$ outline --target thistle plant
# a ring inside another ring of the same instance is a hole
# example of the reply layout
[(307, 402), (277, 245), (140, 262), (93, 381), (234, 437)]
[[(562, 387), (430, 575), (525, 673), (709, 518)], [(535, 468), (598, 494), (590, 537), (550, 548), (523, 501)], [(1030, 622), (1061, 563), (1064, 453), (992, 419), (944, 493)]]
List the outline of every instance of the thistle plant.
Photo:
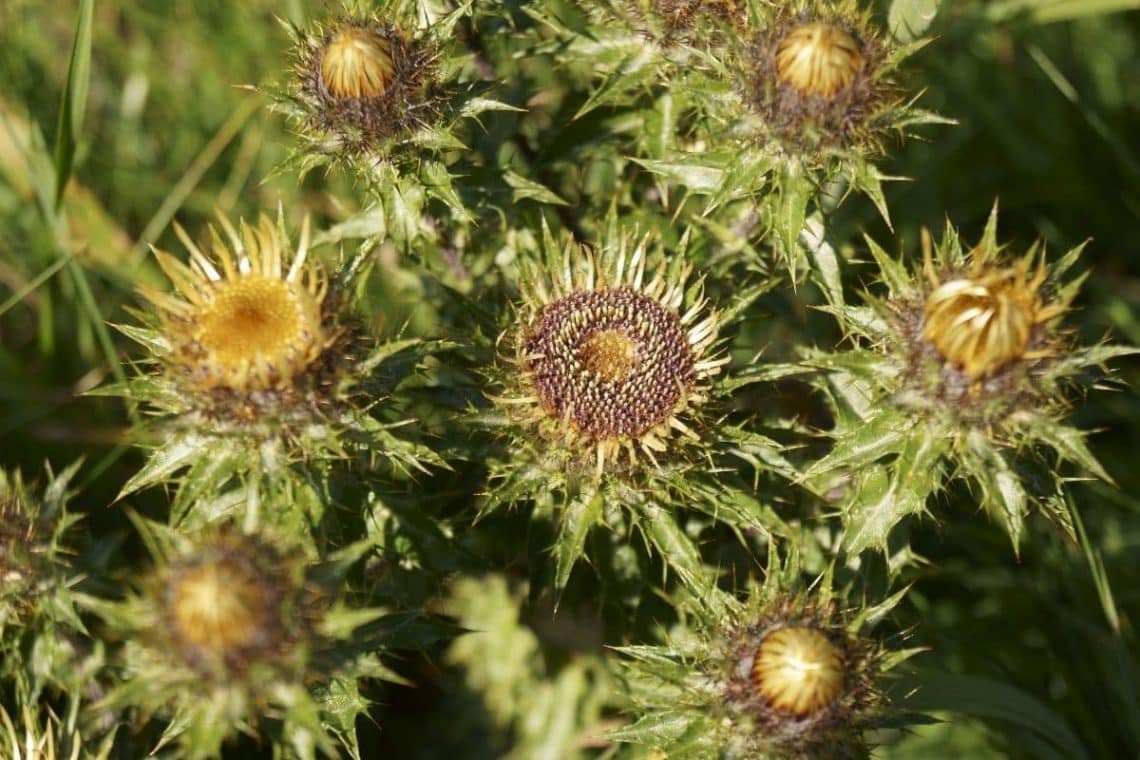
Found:
[(332, 726), (350, 727), (340, 738), (347, 748), (356, 748), (350, 729), (364, 702), (345, 698), (357, 692), (356, 678), (386, 674), (374, 649), (363, 653), (347, 643), (356, 627), (382, 614), (381, 610), (363, 611), (340, 605), (332, 595), (351, 558), (352, 550), (330, 556), (327, 563), (306, 564), (303, 553), (285, 554), (285, 542), (244, 535), (231, 526), (220, 526), (195, 540), (173, 532), (163, 526), (135, 520), (155, 555), (155, 567), (130, 597), (119, 601), (93, 600), (90, 604), (106, 622), (110, 638), (121, 639), (121, 681), (108, 691), (105, 704), (112, 709), (133, 708), (144, 722), (156, 714), (172, 721), (164, 739), (180, 743), (184, 757), (217, 757), (223, 742), (240, 731), (258, 735), (260, 716), (274, 715), (275, 742), (298, 756), (336, 752)]
[(1041, 246), (1035, 245), (1019, 256), (998, 243), (996, 205), (978, 244), (968, 250), (951, 227), (937, 248), (924, 231), (922, 265), (913, 272), (868, 240), (888, 293), (881, 299), (868, 294), (866, 306), (838, 306), (833, 310), (857, 346), (852, 351), (811, 353), (808, 362), (824, 371), (823, 385), (836, 413), (833, 450), (808, 468), (807, 477), (842, 480), (851, 497), (844, 507), (848, 549), (857, 552), (870, 545), (887, 550), (891, 530), (909, 515), (926, 513), (928, 498), (954, 477), (972, 480), (978, 505), (1004, 526), (1016, 551), (1031, 507), (1037, 504), (1073, 535), (1073, 517), (1064, 498), (1064, 478), (1046, 454), (1078, 465), (1085, 474), (1111, 480), (1086, 446), (1084, 433), (1064, 423), (1076, 386), (1094, 381), (1108, 359), (1131, 353), (1131, 348), (1106, 345), (1080, 346), (1066, 333), (1062, 323), (1084, 277), (1064, 278), (1077, 262), (1083, 246), (1070, 250), (1049, 266)]
[(415, 350), (415, 342), (368, 344), (345, 307), (345, 281), (339, 281), (333, 294), (323, 266), (311, 257), (309, 221), (304, 221), (295, 251), (291, 250), (280, 211), (276, 223), (263, 216), (256, 226), (241, 222), (238, 227), (219, 216), (222, 233), (211, 227), (208, 255), (179, 226), (178, 235), (190, 254), (189, 265), (164, 250), (154, 253), (160, 266), (176, 289), (174, 293), (143, 286), (140, 293), (157, 310), (155, 316), (143, 315), (144, 325), (120, 328), (152, 353), (138, 377), (125, 386), (106, 390), (152, 405), (159, 442), (148, 464), (124, 488), (123, 495), (163, 481), (185, 468), (188, 487), (175, 512), (185, 516), (200, 495), (220, 488), (233, 477), (281, 479), (291, 459), (348, 458), (363, 450), (367, 456), (380, 455), (397, 469), (422, 468), (421, 459), (435, 459), (428, 449), (388, 432), (400, 422), (385, 423), (368, 414), (378, 388), (370, 378), (377, 365), (401, 350)]
[(79, 0), (70, 43), (51, 3), (13, 3), (0, 14), (0, 579), (0, 755), (4, 758), (436, 758), (583, 760), (1138, 756), (1136, 621), (1137, 445), (1135, 211), (1134, 16), (1106, 17), (1108, 4), (906, 0), (343, 0), (327, 3), (173, 3), (157, 16), (146, 3)]
[(742, 598), (720, 592), (680, 600), (679, 607), (685, 612), (661, 645), (624, 647), (624, 674), (633, 709), (640, 719), (612, 734), (619, 741), (645, 745), (672, 757), (858, 757), (866, 754), (865, 732), (889, 714), (883, 685), (886, 672), (914, 654), (913, 650), (890, 651), (869, 629), (898, 599), (853, 615), (840, 611), (841, 593), (826, 589), (798, 590), (794, 562), (783, 564), (773, 555), (767, 580)]

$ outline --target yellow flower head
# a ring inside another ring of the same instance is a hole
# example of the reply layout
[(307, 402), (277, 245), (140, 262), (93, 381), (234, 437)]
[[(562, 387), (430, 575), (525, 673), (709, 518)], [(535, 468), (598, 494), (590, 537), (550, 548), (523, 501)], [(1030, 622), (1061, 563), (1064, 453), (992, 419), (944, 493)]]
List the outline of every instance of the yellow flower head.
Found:
[(379, 33), (365, 28), (345, 27), (336, 33), (323, 49), (320, 67), (321, 80), (332, 96), (340, 98), (373, 98), (382, 96), (393, 84), (396, 73), (391, 42)]
[(369, 154), (382, 154), (402, 143), (408, 134), (439, 118), (435, 62), (437, 54), (431, 44), (404, 33), (396, 24), (376, 18), (354, 17), (338, 19), (305, 32), (297, 30), (294, 51), (292, 97), (300, 133), (316, 151), (346, 158)]
[(834, 4), (816, 0), (781, 5), (753, 39), (745, 88), (750, 104), (763, 123), (767, 136), (776, 138), (785, 149), (812, 154), (818, 149), (876, 148), (883, 110), (898, 107), (897, 87), (890, 77), (890, 53), (887, 42), (856, 3), (846, 0)]
[(851, 86), (865, 65), (864, 54), (858, 41), (851, 33), (831, 23), (819, 21), (812, 21), (792, 28), (777, 45), (775, 53), (776, 74), (781, 81), (803, 95), (829, 99)]
[(1023, 260), (1010, 268), (987, 264), (980, 256), (969, 273), (942, 280), (928, 268), (932, 290), (927, 297), (923, 317), (923, 337), (933, 345), (946, 362), (960, 369), (972, 383), (981, 380), (1020, 360), (1041, 358), (1050, 352), (1033, 346), (1034, 330), (1065, 312), (1064, 304), (1046, 305), (1039, 294), (1047, 275), (1043, 262), (1031, 273), (1029, 261)]
[(328, 284), (319, 266), (308, 259), (309, 225), (306, 219), (297, 250), (289, 261), (286, 257), (287, 240), (279, 227), (264, 216), (256, 227), (241, 222), (239, 232), (224, 218), (219, 218), (227, 239), (223, 240), (213, 228), (209, 257), (177, 226), (176, 233), (190, 252), (190, 264), (185, 264), (168, 253), (156, 250), (157, 259), (178, 293), (166, 293), (143, 287), (142, 294), (158, 307), (170, 349), (168, 361), (185, 387), (200, 391), (227, 389), (245, 393), (286, 388), (317, 360), (330, 341), (322, 324), (322, 307)]
[(284, 620), (290, 581), (273, 549), (255, 540), (235, 541), (233, 537), (221, 536), (205, 545), (195, 553), (177, 560), (162, 570), (158, 581), (163, 625), (176, 654), (190, 666), (210, 673), (240, 671), (252, 661), (273, 661), (289, 640), (291, 633)]
[(683, 311), (689, 267), (670, 278), (664, 266), (647, 274), (644, 244), (627, 253), (624, 242), (613, 266), (605, 266), (588, 250), (567, 250), (559, 275), (549, 282), (535, 277), (522, 312), (522, 323), (515, 329), (516, 363), (524, 393), (513, 401), (530, 407), (529, 416), (544, 436), (582, 460), (593, 459), (599, 471), (625, 453), (632, 465), (640, 453), (654, 461), (654, 453), (666, 451), (666, 440), (675, 433), (695, 438), (697, 434), (680, 418), (707, 399), (707, 379), (717, 374), (727, 358), (710, 356), (717, 337), (717, 317), (705, 314), (706, 301), (702, 296)]
[(841, 649), (820, 630), (801, 625), (780, 628), (769, 633), (762, 639), (753, 658), (751, 673), (752, 682), (760, 696), (775, 710), (801, 717), (826, 709), (838, 698), (844, 688), (844, 664)]

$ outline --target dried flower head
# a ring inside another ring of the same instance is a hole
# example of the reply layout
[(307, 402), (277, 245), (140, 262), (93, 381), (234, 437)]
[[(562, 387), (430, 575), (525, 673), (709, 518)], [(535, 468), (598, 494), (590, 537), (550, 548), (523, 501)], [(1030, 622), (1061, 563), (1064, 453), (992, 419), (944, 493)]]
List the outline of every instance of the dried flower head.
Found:
[(817, 21), (803, 24), (791, 29), (778, 44), (775, 53), (775, 72), (780, 81), (796, 90), (803, 96), (830, 99), (851, 86), (864, 67), (865, 61), (859, 42), (851, 33), (830, 23)]
[(624, 242), (613, 263), (604, 263), (590, 250), (567, 250), (558, 274), (548, 283), (542, 273), (533, 278), (517, 326), (510, 335), (517, 352), (514, 363), (524, 393), (513, 401), (530, 407), (529, 418), (544, 436), (580, 460), (594, 460), (599, 471), (625, 454), (631, 465), (642, 455), (650, 459), (667, 448), (666, 440), (675, 434), (697, 437), (681, 418), (707, 399), (707, 380), (718, 373), (726, 358), (710, 355), (717, 338), (717, 317), (705, 312), (706, 300), (698, 296), (688, 308), (683, 310), (689, 267), (671, 273), (664, 264), (647, 274), (644, 243), (628, 251)]
[(765, 635), (753, 656), (751, 679), (758, 693), (772, 708), (801, 718), (819, 712), (832, 704), (842, 691), (844, 679), (843, 657), (840, 648), (818, 629), (802, 626), (785, 626)]
[(391, 42), (383, 36), (371, 30), (347, 27), (338, 31), (328, 42), (323, 50), (320, 73), (322, 84), (333, 98), (376, 98), (384, 95), (393, 85), (396, 74)]
[(155, 251), (159, 263), (178, 291), (176, 295), (144, 287), (140, 292), (159, 309), (170, 350), (166, 360), (183, 386), (194, 391), (228, 390), (245, 393), (287, 388), (318, 359), (331, 340), (322, 324), (322, 306), (328, 285), (320, 266), (308, 259), (309, 229), (306, 219), (296, 253), (287, 261), (285, 233), (265, 216), (256, 227), (241, 222), (239, 231), (219, 215), (226, 237), (225, 241), (212, 229), (211, 257), (206, 255), (179, 226), (175, 231), (190, 253), (189, 266), (165, 252)]
[(957, 367), (973, 382), (992, 375), (1016, 361), (1037, 359), (1050, 355), (1047, 348), (1033, 346), (1037, 329), (1065, 312), (1064, 304), (1043, 304), (1040, 291), (1048, 275), (1042, 260), (1031, 274), (1030, 262), (1023, 260), (1010, 267), (988, 266), (979, 257), (970, 272), (943, 280), (931, 270), (929, 276), (933, 290), (927, 295), (923, 318), (923, 337), (933, 345), (947, 362)]
[(1050, 290), (1049, 271), (1036, 245), (1018, 260), (1005, 260), (989, 229), (986, 238), (971, 250), (954, 255), (941, 251), (936, 254), (930, 235), (924, 230), (922, 238), (925, 286), (897, 296), (892, 305), (898, 337), (907, 360), (906, 376), (923, 397), (937, 403), (953, 403), (959, 417), (996, 421), (1021, 403), (1041, 396), (1033, 377), (1059, 349), (1063, 335), (1053, 325), (1066, 312), (1075, 291), (1062, 294)]
[[(881, 642), (862, 633), (868, 612), (853, 618), (838, 612), (831, 589), (817, 589), (810, 595), (790, 595), (784, 588), (799, 586), (797, 562), (772, 567), (762, 587), (753, 587), (744, 599), (710, 587), (681, 601), (685, 615), (664, 646), (630, 646), (623, 684), (640, 717), (646, 718), (616, 731), (617, 740), (637, 743), (681, 757), (808, 758), (815, 760), (866, 757), (865, 731), (882, 722), (886, 701), (878, 684), (888, 667), (906, 658), (906, 652), (889, 659)], [(888, 600), (876, 611), (882, 615), (895, 602)]]
[(829, 483), (847, 483), (842, 490), (845, 549), (853, 555), (870, 547), (891, 551), (892, 532), (906, 517), (927, 513), (931, 496), (955, 479), (969, 481), (979, 505), (1006, 529), (1017, 551), (1030, 510), (1038, 506), (1076, 539), (1076, 527), (1063, 491), (1069, 475), (1056, 460), (1072, 462), (1083, 472), (1108, 481), (1110, 477), (1088, 448), (1084, 432), (1065, 423), (1073, 389), (1104, 381), (1106, 361), (1134, 352), (1128, 346), (1080, 346), (1061, 324), (1084, 278), (1065, 276), (1080, 258), (1081, 245), (1048, 263), (1038, 243), (1017, 257), (997, 241), (996, 203), (979, 242), (970, 248), (951, 227), (936, 245), (928, 232), (922, 232), (923, 267), (916, 272), (867, 240), (887, 291), (885, 298), (868, 297), (868, 306), (839, 306), (835, 311), (858, 345), (812, 358), (825, 372), (820, 379), (830, 394), (861, 399), (856, 408), (836, 409), (832, 451), (808, 467), (807, 478), (823, 488)]
[(869, 709), (881, 699), (873, 684), (873, 675), (879, 667), (878, 645), (849, 633), (846, 619), (829, 606), (812, 604), (797, 598), (784, 598), (768, 603), (754, 622), (739, 629), (733, 637), (725, 694), (736, 718), (756, 732), (757, 746), (767, 745), (772, 751), (797, 756), (817, 757), (826, 756), (841, 757), (862, 743), (858, 728), (867, 721)]
[(752, 44), (750, 83), (746, 86), (748, 99), (770, 134), (778, 138), (786, 148), (810, 151), (820, 147), (842, 148), (854, 145), (876, 147), (874, 123), (878, 113), (895, 101), (895, 88), (886, 71), (887, 45), (865, 16), (849, 3), (836, 7), (810, 2), (805, 10), (783, 9), (757, 34)]
[(426, 91), (433, 75), (433, 56), (422, 42), (407, 35), (393, 24), (366, 18), (344, 18), (306, 33), (295, 30), (293, 101), (300, 106), (300, 127), (322, 151), (352, 155), (382, 150), (388, 143), (427, 123), (434, 113), (433, 99)]
[[(109, 636), (122, 642), (115, 655), (124, 677), (107, 691), (104, 703), (124, 716), (139, 716), (144, 723), (157, 717), (169, 721), (163, 741), (180, 744), (179, 757), (220, 757), (223, 744), (240, 732), (255, 737), (267, 731), (278, 737), (289, 756), (339, 756), (330, 725), (350, 725), (365, 708), (365, 702), (331, 704), (322, 698), (321, 690), (356, 689), (355, 680), (365, 671), (375, 675), (376, 660), (359, 659), (359, 653), (383, 647), (377, 639), (366, 634), (355, 640), (351, 656), (345, 643), (370, 614), (333, 603), (358, 546), (317, 565), (299, 545), (271, 532), (244, 533), (231, 524), (210, 525), (196, 535), (131, 515), (144, 541), (155, 556), (155, 566), (122, 600), (90, 599), (91, 608), (106, 621)], [(356, 754), (354, 736), (341, 738), (350, 754)]]

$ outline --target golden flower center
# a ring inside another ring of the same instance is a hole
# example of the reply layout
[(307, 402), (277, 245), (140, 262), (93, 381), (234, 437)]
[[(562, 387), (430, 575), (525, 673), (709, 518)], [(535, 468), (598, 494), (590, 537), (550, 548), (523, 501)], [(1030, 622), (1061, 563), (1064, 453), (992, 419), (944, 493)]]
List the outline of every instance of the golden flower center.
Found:
[(198, 649), (222, 655), (233, 655), (258, 644), (261, 638), (272, 632), (270, 601), (271, 592), (264, 588), (265, 580), (250, 567), (234, 559), (218, 558), (180, 572), (173, 580), (169, 592), (169, 606), (173, 625), (182, 643)]
[(1025, 355), (1029, 347), (1038, 308), (1033, 290), (1019, 285), (1014, 271), (999, 272), (983, 281), (964, 278), (951, 280), (939, 286), (928, 296), (925, 309), (923, 336), (935, 347), (945, 360), (960, 367), (972, 381), (992, 374)]
[(801, 717), (817, 712), (827, 707), (839, 697), (844, 685), (844, 670), (842, 654), (837, 646), (821, 631), (803, 626), (788, 626), (770, 633), (762, 640), (754, 657), (751, 675), (752, 681), (759, 693), (773, 709)]
[(586, 368), (608, 382), (620, 382), (628, 379), (638, 366), (639, 360), (636, 342), (621, 330), (602, 330), (592, 334), (583, 341), (579, 353), (581, 361)]
[(628, 286), (603, 290), (573, 292), (547, 304), (523, 340), (527, 371), (539, 404), (552, 419), (568, 421), (576, 431), (597, 439), (638, 438), (666, 421), (682, 406), (697, 377), (694, 352), (678, 313)]
[(321, 78), (331, 94), (341, 98), (369, 98), (382, 96), (390, 87), (395, 77), (395, 69), (391, 43), (381, 35), (368, 30), (351, 28), (340, 31), (326, 46), (321, 63)]
[(797, 27), (787, 34), (778, 46), (775, 55), (776, 72), (779, 79), (803, 95), (829, 99), (851, 86), (864, 66), (864, 58), (858, 40), (846, 31), (824, 22), (812, 22)]
[(315, 298), (298, 285), (273, 277), (254, 275), (218, 282), (196, 318), (195, 338), (203, 353), (203, 382), (210, 387), (223, 386), (244, 389), (264, 389), (291, 378), (311, 360), (321, 345), (320, 310)]

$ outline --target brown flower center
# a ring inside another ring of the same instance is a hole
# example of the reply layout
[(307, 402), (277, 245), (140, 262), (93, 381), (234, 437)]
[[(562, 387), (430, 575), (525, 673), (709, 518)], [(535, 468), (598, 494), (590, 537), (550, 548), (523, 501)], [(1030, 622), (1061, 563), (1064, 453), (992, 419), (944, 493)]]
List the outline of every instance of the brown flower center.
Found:
[(976, 380), (994, 373), (1025, 355), (1029, 347), (1036, 318), (1037, 307), (1035, 295), (1031, 289), (1019, 286), (1016, 274), (1011, 271), (1002, 271), (981, 279), (954, 279), (942, 284), (928, 296), (924, 313), (923, 335), (938, 351), (944, 359), (960, 367), (970, 379)]
[(524, 340), (524, 350), (529, 358), (526, 367), (539, 402), (551, 418), (568, 420), (579, 431), (597, 439), (639, 437), (669, 419), (678, 409), (696, 380), (694, 354), (678, 314), (628, 286), (606, 290), (577, 292), (561, 297), (546, 306)]
[(321, 78), (331, 94), (340, 98), (364, 98), (379, 97), (388, 91), (395, 77), (395, 66), (389, 41), (377, 33), (362, 29), (349, 28), (339, 32), (326, 46), (321, 63)]
[(778, 78), (804, 96), (812, 96), (829, 99), (851, 86), (864, 66), (864, 58), (857, 39), (846, 31), (824, 22), (812, 22), (797, 27), (785, 36), (778, 46), (775, 55), (776, 70)]
[(788, 626), (770, 633), (762, 640), (755, 655), (751, 675), (753, 683), (760, 694), (773, 709), (801, 717), (820, 711), (831, 704), (839, 697), (844, 685), (844, 669), (842, 655), (838, 647), (822, 632), (805, 626)]

